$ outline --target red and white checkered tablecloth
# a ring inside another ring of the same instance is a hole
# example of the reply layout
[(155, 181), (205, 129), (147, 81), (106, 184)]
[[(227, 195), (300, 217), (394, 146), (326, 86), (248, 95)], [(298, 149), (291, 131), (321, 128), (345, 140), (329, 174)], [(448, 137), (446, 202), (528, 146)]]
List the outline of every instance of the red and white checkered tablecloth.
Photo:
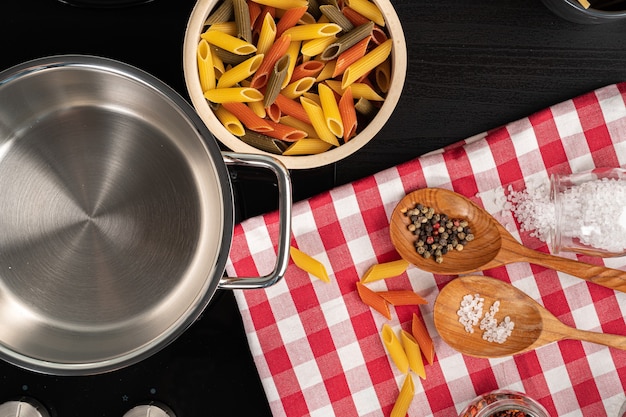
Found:
[[(374, 289), (412, 289), (428, 300), (428, 305), (392, 307), (392, 320), (388, 320), (362, 303), (354, 285), (372, 264), (398, 259), (389, 237), (388, 223), (395, 204), (408, 192), (423, 187), (442, 187), (461, 193), (487, 209), (526, 246), (548, 252), (547, 245), (519, 229), (512, 214), (498, 203), (509, 185), (522, 191), (530, 181), (547, 181), (550, 172), (569, 173), (602, 166), (626, 166), (626, 83), (611, 85), (558, 104), (530, 116), (366, 178), (293, 204), (293, 245), (325, 264), (332, 283), (322, 282), (290, 264), (284, 280), (265, 290), (235, 291), (251, 350), (274, 416), (351, 417), (389, 416), (404, 377), (391, 362), (379, 335), (384, 323), (408, 330), (414, 312), (422, 317), (435, 343), (436, 361), (426, 367), (426, 380), (413, 376), (416, 391), (408, 416), (456, 416), (477, 395), (500, 387), (521, 391), (542, 403), (552, 416), (615, 416), (626, 395), (626, 352), (580, 341), (561, 341), (518, 356), (491, 360), (464, 356), (446, 345), (433, 327), (432, 307), (439, 290), (453, 277), (428, 274), (412, 266), (401, 276), (375, 283)], [(536, 299), (567, 324), (588, 330), (626, 335), (626, 295), (564, 274), (525, 263), (519, 263), (485, 271), (485, 275), (507, 280)], [(269, 273), (274, 264), (278, 214), (270, 213), (237, 224), (227, 271), (231, 276)], [(603, 261), (609, 266), (626, 270), (626, 258), (614, 258)], [(587, 257), (588, 262), (602, 262)]]

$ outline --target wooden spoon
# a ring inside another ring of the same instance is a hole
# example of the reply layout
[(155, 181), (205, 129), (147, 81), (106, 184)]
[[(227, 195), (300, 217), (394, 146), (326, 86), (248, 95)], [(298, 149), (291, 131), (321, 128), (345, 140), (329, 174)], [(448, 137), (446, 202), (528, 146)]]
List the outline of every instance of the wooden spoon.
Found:
[[(626, 292), (626, 272), (620, 270), (594, 265), (541, 252), (523, 246), (499, 223), (487, 212), (462, 195), (448, 190), (436, 188), (424, 188), (406, 195), (398, 204), (392, 213), (390, 225), (390, 236), (394, 246), (402, 258), (422, 269), (435, 274), (458, 275), (489, 269), (516, 262), (527, 262), (549, 268), (619, 291)], [(406, 228), (412, 221), (402, 213), (404, 208), (413, 208), (417, 203), (434, 208), (435, 212), (444, 213), (451, 218), (463, 218), (467, 220), (475, 238), (465, 246), (462, 251), (451, 251), (444, 255), (442, 263), (437, 263), (431, 258), (426, 259), (416, 252), (414, 245), (416, 237)]]
[[(578, 329), (565, 325), (547, 310), (519, 289), (505, 282), (485, 276), (463, 276), (452, 280), (441, 290), (434, 304), (434, 324), (442, 339), (455, 350), (470, 356), (491, 358), (515, 355), (560, 340), (569, 339), (586, 341), (626, 350), (626, 336), (592, 332)], [(485, 341), (482, 337), (483, 331), (476, 325), (473, 333), (468, 333), (459, 321), (458, 312), (463, 296), (477, 294), (484, 299), (483, 312), (488, 312), (490, 307), (496, 300), (500, 301), (499, 312), (494, 316), (498, 322), (509, 316), (514, 325), (510, 336), (502, 343)]]

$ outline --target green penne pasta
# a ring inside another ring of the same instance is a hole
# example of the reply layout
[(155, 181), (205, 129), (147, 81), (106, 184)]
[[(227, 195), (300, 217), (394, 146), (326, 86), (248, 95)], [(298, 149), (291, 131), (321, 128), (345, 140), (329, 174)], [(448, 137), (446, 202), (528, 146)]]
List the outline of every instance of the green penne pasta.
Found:
[(281, 141), (253, 131), (246, 129), (244, 135), (239, 138), (243, 141), (249, 145), (261, 150), (274, 154), (280, 155), (287, 149), (289, 145)]
[(204, 23), (206, 26), (211, 25), (217, 23), (221, 23), (226, 22), (232, 20), (233, 14), (233, 5), (232, 0), (224, 0), (215, 10), (215, 11), (211, 13)]
[(241, 55), (235, 54), (217, 46), (211, 44), (211, 51), (225, 64), (229, 64), (235, 66), (242, 63), (256, 54)]
[(368, 36), (371, 36), (374, 26), (374, 22), (368, 22), (354, 28), (348, 32), (326, 47), (320, 56), (321, 59), (327, 61), (335, 59), (343, 52), (356, 44)]
[(282, 88), (282, 85), (287, 75), (289, 69), (290, 59), (290, 55), (284, 55), (277, 60), (271, 72), (270, 72), (263, 101), (264, 107), (269, 107), (275, 100)]
[(356, 101), (355, 106), (356, 111), (366, 117), (371, 118), (376, 114), (377, 110), (375, 106), (368, 100), (363, 98), (361, 98)]
[(231, 0), (233, 5), (233, 11), (237, 28), (237, 37), (246, 41), (247, 42), (252, 42), (252, 37), (250, 21), (250, 14), (248, 6), (246, 0)]
[(320, 18), (322, 13), (321, 14), (320, 6), (318, 0), (308, 0), (308, 7), (307, 12), (313, 16), (316, 20)]
[(339, 9), (337, 6), (325, 4), (320, 6), (319, 8), (322, 14), (328, 18), (330, 22), (334, 23), (338, 25), (342, 28), (343, 32), (348, 32), (352, 30), (355, 26), (345, 16)]

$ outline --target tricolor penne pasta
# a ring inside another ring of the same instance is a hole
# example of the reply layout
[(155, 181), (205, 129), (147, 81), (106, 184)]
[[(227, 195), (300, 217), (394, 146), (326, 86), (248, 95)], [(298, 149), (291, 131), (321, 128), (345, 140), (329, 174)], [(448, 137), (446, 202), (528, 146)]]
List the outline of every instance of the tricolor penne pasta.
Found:
[[(229, 132), (251, 145), (272, 153), (288, 155), (308, 155), (327, 151), (341, 145), (357, 135), (380, 108), (391, 83), (391, 44), (380, 9), (370, 0), (343, 0), (339, 2), (326, 0), (221, 0), (207, 18), (198, 43), (197, 60), (199, 81), (205, 97), (217, 118)], [(386, 301), (378, 294), (362, 288), (361, 293), (369, 291), (375, 295), (383, 312), (389, 303), (403, 303), (397, 297)]]
[(364, 56), (351, 65), (344, 71), (342, 81), (342, 88), (345, 88), (376, 67), (385, 61), (390, 55), (392, 47), (392, 40), (389, 39), (369, 52)]
[(385, 25), (385, 21), (382, 13), (378, 7), (372, 2), (368, 0), (344, 0), (344, 4), (352, 9), (364, 17), (382, 27), (386, 26)]
[(323, 140), (334, 146), (338, 146), (340, 145), (337, 138), (327, 126), (326, 120), (321, 106), (314, 99), (303, 96), (299, 98), (310, 120), (312, 125), (317, 133), (318, 138)]
[(255, 45), (222, 32), (211, 30), (207, 30), (200, 36), (209, 43), (237, 55), (246, 55), (254, 53), (258, 50)]
[(214, 69), (212, 53), (207, 41), (203, 39), (200, 42), (197, 51), (197, 57), (199, 76), (200, 83), (202, 91), (205, 92), (211, 89), (215, 88), (216, 84), (215, 69)]
[(278, 9), (288, 9), (306, 6), (308, 6), (308, 0), (252, 0), (259, 4), (277, 8)]
[(407, 374), (409, 370), (409, 364), (408, 359), (401, 342), (390, 325), (384, 323), (381, 334), (383, 343), (391, 359), (401, 373)]
[(318, 89), (321, 105), (327, 127), (336, 137), (343, 137), (343, 124), (337, 102), (333, 90), (325, 84), (319, 84)]
[(263, 100), (263, 94), (256, 89), (248, 87), (230, 87), (228, 88), (216, 88), (207, 90), (204, 94), (206, 99), (214, 103), (238, 102), (240, 103), (258, 101)]
[(405, 378), (391, 412), (390, 417), (405, 417), (409, 410), (410, 405), (415, 395), (415, 390), (414, 383), (410, 374), (408, 374)]
[(286, 30), (283, 35), (289, 34), (292, 40), (296, 41), (300, 40), (301, 41), (314, 39), (331, 37), (341, 32), (341, 27), (333, 23), (316, 23), (312, 24), (295, 26)]
[(264, 55), (255, 55), (241, 63), (224, 72), (217, 81), (217, 88), (226, 88), (231, 87), (252, 76), (258, 69), (263, 59)]
[(328, 143), (319, 139), (312, 138), (310, 139), (306, 138), (297, 141), (290, 145), (282, 154), (287, 156), (308, 155), (318, 154), (328, 150), (333, 146)]
[(325, 268), (323, 264), (304, 252), (292, 246), (290, 249), (290, 254), (291, 258), (296, 266), (321, 280), (325, 282), (330, 282), (330, 279)]
[(251, 130), (262, 133), (274, 130), (267, 120), (258, 117), (246, 104), (235, 102), (222, 103), (224, 107), (238, 118), (244, 126)]

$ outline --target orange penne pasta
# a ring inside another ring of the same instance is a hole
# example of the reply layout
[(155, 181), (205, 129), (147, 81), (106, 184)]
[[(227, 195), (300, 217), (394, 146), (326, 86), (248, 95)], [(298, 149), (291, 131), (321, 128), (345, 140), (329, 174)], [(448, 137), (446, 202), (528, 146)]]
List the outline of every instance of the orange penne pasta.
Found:
[[(397, 276), (405, 272), (408, 267), (409, 263), (403, 259), (372, 265), (362, 277), (361, 282), (365, 283)], [(349, 99), (352, 93), (348, 93), (349, 88), (344, 95), (349, 94)], [(354, 103), (350, 103), (353, 110), (354, 108)]]
[(250, 26), (254, 28), (255, 24), (261, 15), (262, 8), (261, 5), (254, 1), (250, 0), (247, 1), (250, 17)]
[(268, 121), (259, 117), (246, 105), (242, 103), (232, 102), (222, 104), (227, 110), (233, 114), (249, 129), (257, 132), (264, 133), (270, 132), (273, 128), (268, 122)]
[(276, 27), (276, 36), (279, 37), (288, 29), (295, 26), (306, 12), (309, 6), (303, 6), (286, 10), (283, 14)]
[(290, 35), (284, 34), (276, 41), (268, 51), (254, 76), (252, 78), (251, 83), (251, 87), (256, 88), (261, 88), (267, 84), (270, 72), (278, 59), (279, 59), (286, 53), (291, 41)]
[(375, 292), (371, 290), (364, 285), (360, 282), (356, 283), (358, 293), (363, 303), (374, 309), (388, 319), (391, 319), (391, 316), (387, 302)]
[(381, 337), (389, 355), (396, 366), (402, 373), (407, 374), (409, 369), (409, 363), (408, 358), (402, 346), (400, 339), (396, 335), (390, 325), (384, 324), (382, 328)]
[(271, 120), (267, 120), (267, 122), (273, 129), (272, 131), (266, 132), (264, 134), (271, 137), (282, 140), (286, 142), (293, 142), (304, 138), (308, 135), (306, 132), (290, 126), (275, 122)]
[(344, 136), (344, 142), (346, 142), (352, 138), (356, 134), (357, 124), (357, 117), (352, 94), (351, 86), (346, 89), (346, 90), (340, 99), (338, 105), (341, 118), (343, 124)]
[(429, 364), (433, 363), (435, 354), (433, 341), (424, 324), (420, 318), (414, 313), (413, 314), (412, 319), (411, 332), (413, 336), (417, 341), (424, 356)]
[(334, 70), (332, 74), (332, 79), (342, 74), (348, 67), (366, 54), (371, 39), (371, 36), (363, 39), (339, 55), (337, 58)]
[(358, 26), (365, 23), (368, 23), (370, 20), (364, 16), (360, 14), (355, 10), (352, 8), (348, 6), (344, 6), (341, 10), (344, 15), (354, 26)]
[(388, 38), (387, 34), (379, 27), (375, 26), (373, 29), (372, 34), (372, 38), (373, 42), (377, 45), (379, 45), (385, 42)]
[(296, 266), (323, 281), (329, 283), (330, 279), (325, 268), (323, 264), (307, 254), (292, 246), (290, 248), (290, 254), (291, 258)]
[(279, 93), (274, 103), (280, 108), (282, 114), (291, 116), (308, 124), (311, 124), (311, 121), (303, 106), (298, 102), (288, 98), (283, 95)]
[(395, 402), (391, 412), (390, 417), (405, 417), (409, 410), (410, 405), (415, 395), (414, 383), (410, 374), (408, 374), (405, 379), (401, 388), (398, 396)]
[(280, 109), (276, 104), (275, 102), (269, 106), (265, 108), (264, 107), (265, 113), (265, 115), (271, 120), (274, 122), (279, 122), (282, 114)]
[(311, 77), (316, 78), (325, 66), (324, 62), (312, 60), (314, 61), (308, 61), (296, 66), (293, 71), (290, 82), (294, 82), (301, 79), (305, 77)]
[(379, 291), (378, 294), (389, 303), (395, 306), (428, 304), (426, 300), (415, 292), (408, 290), (389, 290), (387, 291)]

